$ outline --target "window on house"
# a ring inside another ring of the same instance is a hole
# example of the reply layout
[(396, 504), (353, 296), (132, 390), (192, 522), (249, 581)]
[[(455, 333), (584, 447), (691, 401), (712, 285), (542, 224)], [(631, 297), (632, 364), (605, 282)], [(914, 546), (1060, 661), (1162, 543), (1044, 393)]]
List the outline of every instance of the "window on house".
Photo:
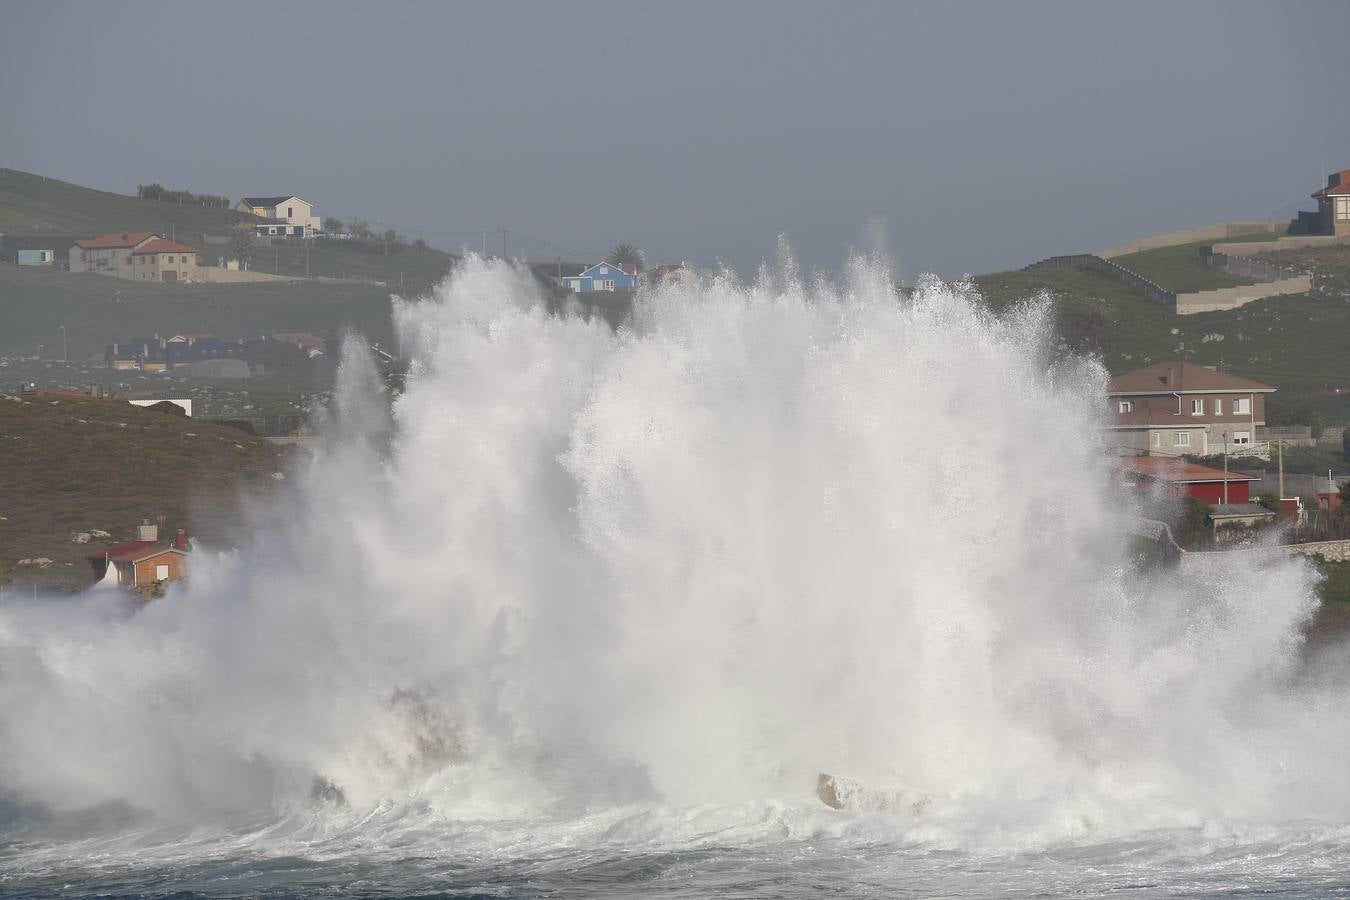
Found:
[(1127, 400), (1119, 401), (1118, 408), (1120, 414), (1129, 413), (1133, 412), (1134, 406), (1133, 401)]
[(156, 565), (155, 570), (155, 579), (160, 581), (169, 579), (169, 565)]
[(1174, 445), (1180, 447), (1188, 447), (1190, 444), (1190, 434), (1187, 432), (1177, 432), (1175, 435)]
[(292, 218), (294, 214), (293, 211), (293, 207), (287, 207), (287, 218)]
[(1239, 445), (1247, 445), (1251, 443), (1251, 437), (1250, 432), (1244, 431), (1233, 433), (1233, 443)]
[(1350, 221), (1350, 197), (1335, 197), (1335, 216), (1338, 221)]
[(1214, 401), (1214, 415), (1223, 415), (1223, 400), (1217, 397)]
[(1250, 398), (1238, 398), (1234, 400), (1234, 414), (1245, 415), (1251, 413), (1250, 402)]
[(1162, 435), (1158, 432), (1151, 432), (1151, 447), (1161, 447), (1161, 439)]
[(1204, 415), (1204, 399), (1193, 399), (1190, 401), (1191, 415)]

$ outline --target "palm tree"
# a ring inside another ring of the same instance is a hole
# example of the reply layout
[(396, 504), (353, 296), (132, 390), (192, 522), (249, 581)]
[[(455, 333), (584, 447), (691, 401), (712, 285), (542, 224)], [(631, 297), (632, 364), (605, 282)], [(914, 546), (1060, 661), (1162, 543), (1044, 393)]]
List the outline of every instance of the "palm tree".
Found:
[(610, 264), (626, 270), (627, 265), (631, 264), (639, 271), (643, 265), (642, 252), (633, 245), (626, 243), (619, 243), (612, 249), (606, 261)]

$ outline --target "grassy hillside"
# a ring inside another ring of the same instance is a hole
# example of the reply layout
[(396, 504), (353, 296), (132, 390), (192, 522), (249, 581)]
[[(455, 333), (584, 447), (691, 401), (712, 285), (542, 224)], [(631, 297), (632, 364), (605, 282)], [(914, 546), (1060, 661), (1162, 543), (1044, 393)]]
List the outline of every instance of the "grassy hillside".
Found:
[[(135, 539), (135, 526), (144, 518), (163, 518), (168, 533), (181, 526), (207, 544), (227, 544), (246, 496), (269, 493), (282, 483), (272, 474), (283, 470), (283, 452), (275, 445), (233, 429), (106, 400), (27, 399), (0, 394), (0, 584), (82, 586), (92, 579), (86, 557), (112, 545)], [(72, 537), (97, 530), (108, 532), (110, 537), (77, 544)], [(18, 560), (48, 557), (50, 565), (19, 565)]]
[[(360, 279), (383, 282), (388, 291), (411, 296), (423, 295), (444, 278), (457, 258), (437, 249), (420, 249), (407, 244), (388, 247), (388, 253), (380, 242), (323, 240), (272, 239), (270, 244), (258, 239), (250, 268), (260, 272), (303, 277), (307, 275)], [(220, 254), (220, 249), (209, 248), (202, 256), (206, 262), (212, 252)]]
[(210, 333), (226, 339), (255, 336), (274, 331), (301, 331), (321, 334), (352, 327), (385, 344), (392, 340), (389, 289), (360, 283), (165, 284), (129, 281), (95, 274), (73, 274), (58, 270), (0, 265), (0, 355), (35, 355), (41, 343), (46, 356), (60, 358), (62, 325), (66, 325), (70, 359), (82, 359), (103, 351), (107, 344), (136, 337), (183, 332)]
[(226, 232), (231, 224), (250, 217), (228, 210), (165, 203), (91, 189), (54, 179), (10, 169), (0, 169), (0, 233), (40, 235), (44, 234), (89, 236), (115, 231), (154, 231), (168, 235), (171, 229), (181, 238)]
[(974, 279), (996, 309), (1045, 290), (1054, 298), (1058, 328), (1068, 347), (1077, 351), (1098, 353), (1114, 374), (1166, 359), (1184, 359), (1207, 365), (1223, 364), (1227, 370), (1280, 387), (1271, 408), (1294, 403), (1310, 404), (1333, 422), (1350, 422), (1350, 247), (1299, 251), (1299, 264), (1318, 272), (1312, 294), (1268, 299), (1228, 311), (1178, 316), (1122, 284), (1098, 273), (1067, 269), (1042, 269), (991, 274)]
[(1111, 261), (1152, 281), (1166, 290), (1176, 293), (1186, 293), (1224, 288), (1255, 283), (1255, 279), (1246, 278), (1210, 268), (1201, 261), (1201, 251), (1213, 246), (1213, 240), (1153, 249), (1116, 257)]
[[(239, 222), (256, 223), (257, 218), (229, 210), (158, 202), (93, 189), (12, 169), (0, 169), (0, 234), (11, 236), (49, 237), (60, 258), (74, 239), (117, 231), (151, 231), (174, 237), (200, 249), (202, 263), (214, 265), (226, 248), (205, 242), (205, 235), (223, 235)], [(423, 293), (445, 276), (456, 258), (438, 249), (419, 249), (407, 244), (386, 248), (382, 243), (351, 241), (308, 241), (258, 238), (251, 267), (259, 271), (298, 276), (313, 275), (378, 281), (411, 294)]]

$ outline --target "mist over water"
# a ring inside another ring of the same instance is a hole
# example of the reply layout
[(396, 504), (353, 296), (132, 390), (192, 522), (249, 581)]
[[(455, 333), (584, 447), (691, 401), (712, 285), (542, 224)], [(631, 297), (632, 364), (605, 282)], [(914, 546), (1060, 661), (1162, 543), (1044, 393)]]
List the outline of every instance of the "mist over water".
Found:
[[(1311, 570), (1295, 561), (1147, 574), (1134, 569), (1096, 436), (1107, 374), (1095, 362), (1054, 356), (1049, 305), (1038, 301), (995, 317), (970, 285), (928, 281), (902, 300), (882, 264), (857, 258), (839, 283), (800, 275), (787, 256), (749, 285), (725, 275), (643, 293), (623, 330), (548, 311), (530, 275), (471, 256), (428, 302), (396, 302), (396, 324), (413, 368), (393, 404), (358, 343), (347, 347), (323, 445), (236, 553), (194, 555), (192, 582), (143, 607), (92, 593), (72, 602), (0, 606), (0, 817), (12, 848), (0, 858), (13, 876), (85, 865), (181, 865), (206, 858), (487, 859), (526, 870), (530, 859), (723, 847), (804, 872), (800, 841), (869, 848), (881, 883), (923, 870), (889, 871), (893, 855), (940, 850), (996, 855), (1104, 845), (1202, 857), (1218, 845), (1344, 861), (1350, 802), (1346, 669), (1306, 666), (1299, 631), (1315, 607)], [(878, 811), (830, 811), (813, 796), (818, 772), (840, 774), (903, 802)]]

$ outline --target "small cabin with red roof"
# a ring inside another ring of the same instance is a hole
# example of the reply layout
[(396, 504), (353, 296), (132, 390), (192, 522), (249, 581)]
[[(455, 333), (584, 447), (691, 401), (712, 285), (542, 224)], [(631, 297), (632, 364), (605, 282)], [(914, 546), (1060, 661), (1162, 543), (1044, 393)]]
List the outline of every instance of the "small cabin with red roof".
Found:
[(96, 583), (101, 586), (145, 587), (184, 577), (189, 549), (185, 530), (179, 529), (172, 543), (159, 542), (157, 525), (145, 521), (139, 526), (137, 540), (110, 548), (99, 555), (89, 557)]
[(1145, 456), (1117, 458), (1112, 462), (1125, 484), (1141, 488), (1160, 487), (1179, 496), (1190, 496), (1212, 505), (1248, 503), (1250, 499), (1250, 484), (1261, 479), (1236, 472), (1228, 472), (1176, 458)]

